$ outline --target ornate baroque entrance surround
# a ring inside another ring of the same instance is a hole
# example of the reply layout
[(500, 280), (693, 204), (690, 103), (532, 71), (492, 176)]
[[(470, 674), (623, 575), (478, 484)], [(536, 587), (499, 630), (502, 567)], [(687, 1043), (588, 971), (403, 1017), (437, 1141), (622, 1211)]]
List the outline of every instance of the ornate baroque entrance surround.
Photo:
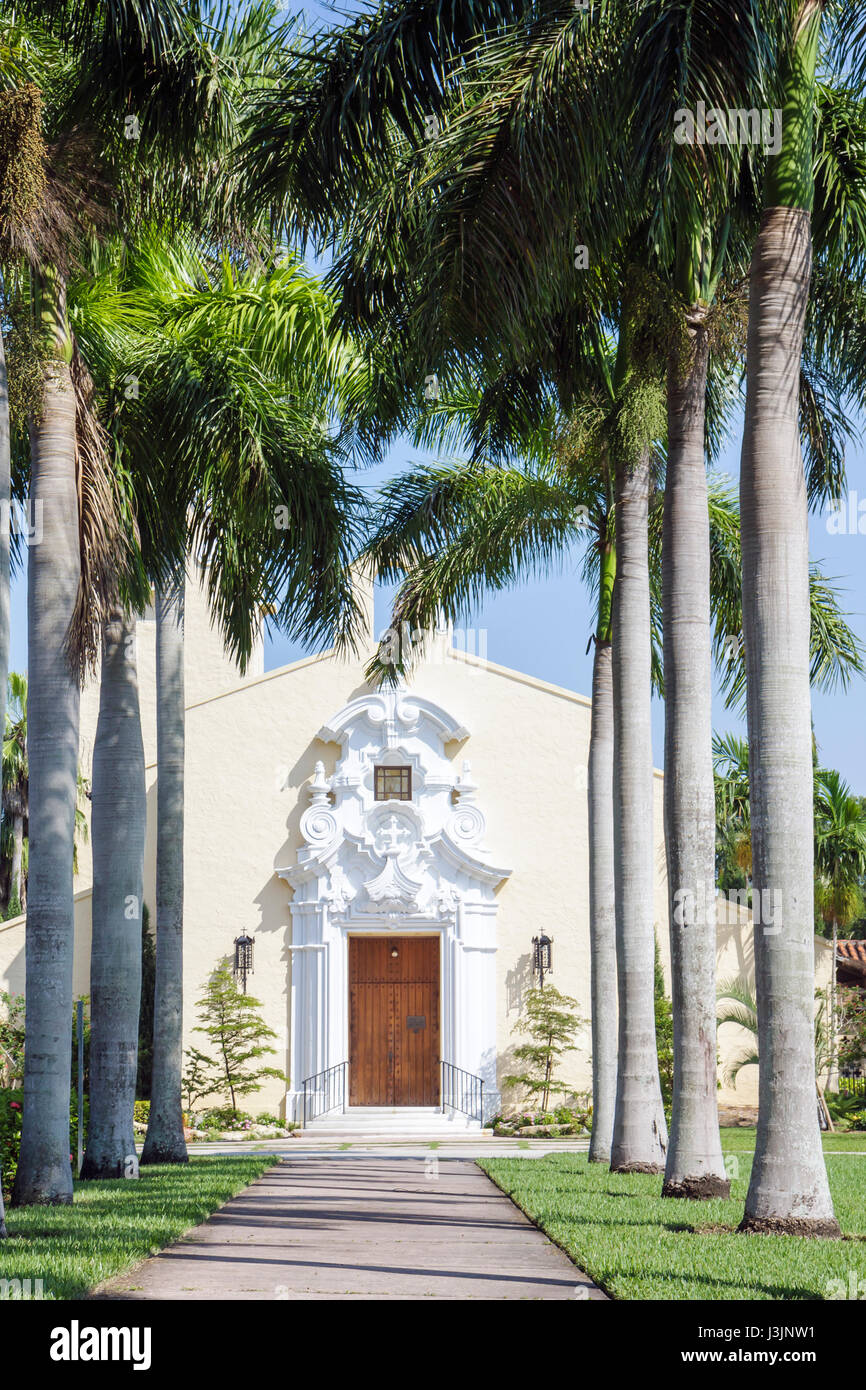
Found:
[[(348, 937), (357, 934), (437, 934), (441, 953), (441, 1046), (443, 1059), (484, 1078), (486, 1114), (497, 1113), (499, 1100), (496, 1083), (496, 889), (512, 871), (491, 865), (482, 847), (486, 824), (466, 760), (457, 776), (444, 747), (469, 736), (439, 705), (399, 688), (368, 693), (351, 701), (318, 733), (321, 741), (338, 743), (341, 750), (333, 777), (327, 778), (321, 761), (307, 790), (311, 801), (299, 822), (304, 841), (295, 865), (276, 871), (293, 887), (290, 1026), (291, 1054), (287, 1114), (300, 1119), (304, 1080), (348, 1059)], [(374, 800), (374, 767), (384, 765), (411, 768), (412, 800)]]

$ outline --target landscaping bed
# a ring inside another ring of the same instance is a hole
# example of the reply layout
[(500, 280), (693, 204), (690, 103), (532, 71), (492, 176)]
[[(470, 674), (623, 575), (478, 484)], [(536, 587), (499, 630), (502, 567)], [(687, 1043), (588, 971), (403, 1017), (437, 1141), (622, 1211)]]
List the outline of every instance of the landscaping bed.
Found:
[(581, 1136), (589, 1136), (591, 1131), (592, 1113), (591, 1105), (587, 1103), (574, 1106), (560, 1106), (551, 1111), (524, 1111), (508, 1116), (498, 1116), (492, 1123), (493, 1134), (498, 1137), (511, 1138), (551, 1138)]
[[(226, 1106), (198, 1112), (184, 1114), (184, 1135), (187, 1142), (241, 1142), (249, 1140), (269, 1140), (291, 1137), (300, 1131), (300, 1126), (293, 1122), (287, 1123), (264, 1111), (255, 1117), (248, 1113)], [(137, 1101), (135, 1105), (135, 1118), (134, 1127), (137, 1137), (143, 1142), (146, 1134), (149, 1105), (148, 1101)]]
[(754, 1130), (723, 1131), (723, 1145), (732, 1175), (731, 1199), (704, 1201), (661, 1199), (661, 1176), (611, 1174), (605, 1165), (591, 1164), (583, 1154), (561, 1153), (531, 1159), (486, 1157), (477, 1163), (503, 1191), (615, 1299), (783, 1299), (802, 1300), (849, 1297), (852, 1284), (866, 1295), (866, 1158), (855, 1151), (866, 1149), (864, 1134), (824, 1135), (824, 1145), (835, 1210), (845, 1238), (841, 1240), (812, 1240), (783, 1236), (743, 1236), (735, 1231), (743, 1213), (755, 1140)]

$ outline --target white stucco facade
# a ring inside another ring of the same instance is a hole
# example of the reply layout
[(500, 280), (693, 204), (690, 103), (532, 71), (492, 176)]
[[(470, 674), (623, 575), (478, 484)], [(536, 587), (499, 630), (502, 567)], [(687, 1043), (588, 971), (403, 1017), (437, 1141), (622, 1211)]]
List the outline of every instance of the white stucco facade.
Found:
[[(487, 1114), (498, 1114), (496, 979), (498, 889), (511, 871), (492, 864), (483, 846), (487, 825), (467, 759), (458, 773), (446, 754), (447, 745), (465, 742), (469, 734), (441, 706), (406, 689), (385, 689), (356, 696), (319, 731), (319, 740), (341, 748), (330, 778), (319, 760), (309, 787), (310, 803), (299, 821), (303, 841), (295, 864), (277, 870), (292, 888), (292, 977), (289, 1111), (298, 1118), (305, 1080), (349, 1058), (347, 942), (350, 935), (391, 933), (435, 935), (439, 943), (441, 998), (440, 1040), (443, 1060), (483, 1080)], [(409, 768), (411, 800), (374, 799), (375, 767)]]

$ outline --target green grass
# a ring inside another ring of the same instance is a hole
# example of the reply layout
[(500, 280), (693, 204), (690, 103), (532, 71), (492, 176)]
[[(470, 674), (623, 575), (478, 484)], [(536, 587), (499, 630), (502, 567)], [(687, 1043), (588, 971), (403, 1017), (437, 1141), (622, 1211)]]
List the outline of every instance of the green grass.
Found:
[[(842, 1152), (857, 1152), (866, 1153), (866, 1132), (850, 1131), (822, 1134), (822, 1142), (825, 1153)], [(753, 1126), (745, 1128), (726, 1128), (722, 1130), (722, 1141), (725, 1152), (737, 1153), (755, 1151), (756, 1130)]]
[[(660, 1199), (661, 1177), (610, 1174), (604, 1165), (589, 1164), (584, 1154), (551, 1154), (539, 1159), (499, 1158), (478, 1160), (480, 1166), (529, 1216), (613, 1297), (621, 1299), (822, 1299), (833, 1292), (830, 1280), (840, 1280), (847, 1289), (853, 1271), (861, 1288), (866, 1287), (866, 1157), (828, 1154), (827, 1165), (836, 1213), (846, 1239), (836, 1241), (738, 1235), (735, 1229), (742, 1216), (754, 1146), (755, 1130), (723, 1130), (723, 1149), (735, 1159), (731, 1199), (700, 1202)], [(825, 1149), (866, 1149), (863, 1134), (825, 1135)]]
[(0, 1244), (0, 1279), (42, 1279), (44, 1298), (77, 1299), (101, 1282), (155, 1253), (207, 1218), (214, 1211), (274, 1165), (273, 1155), (246, 1154), (193, 1157), (187, 1166), (144, 1166), (139, 1179), (76, 1183), (73, 1206), (14, 1208), (6, 1213), (10, 1239)]

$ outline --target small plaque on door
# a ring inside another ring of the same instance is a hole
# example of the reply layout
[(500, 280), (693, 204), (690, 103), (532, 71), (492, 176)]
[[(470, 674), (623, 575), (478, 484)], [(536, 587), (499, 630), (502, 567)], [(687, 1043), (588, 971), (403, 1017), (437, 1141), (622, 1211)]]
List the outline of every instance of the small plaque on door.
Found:
[(407, 1017), (407, 1029), (412, 1032), (417, 1032), (426, 1028), (426, 1016), (420, 1015), (411, 1015)]

